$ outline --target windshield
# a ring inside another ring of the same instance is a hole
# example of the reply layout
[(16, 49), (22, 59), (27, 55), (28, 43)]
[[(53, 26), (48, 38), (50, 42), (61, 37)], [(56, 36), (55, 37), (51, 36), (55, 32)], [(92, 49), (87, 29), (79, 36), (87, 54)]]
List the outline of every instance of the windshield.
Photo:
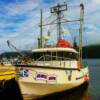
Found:
[(62, 51), (64, 52), (58, 51), (56, 52), (37, 52), (33, 53), (33, 59), (36, 60), (40, 60), (40, 61), (44, 60), (48, 61), (53, 60), (68, 60), (72, 59), (73, 60), (77, 60), (78, 58), (78, 54), (73, 52), (68, 52)]

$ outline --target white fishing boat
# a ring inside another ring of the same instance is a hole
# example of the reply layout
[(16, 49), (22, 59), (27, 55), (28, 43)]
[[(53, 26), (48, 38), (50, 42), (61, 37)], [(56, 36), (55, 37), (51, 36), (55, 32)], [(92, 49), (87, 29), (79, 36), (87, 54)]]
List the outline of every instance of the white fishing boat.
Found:
[[(88, 65), (82, 63), (82, 27), (84, 8), (83, 4), (80, 5), (81, 11), (80, 20), (80, 44), (79, 51), (78, 51), (68, 42), (64, 39), (61, 38), (61, 32), (60, 28), (61, 24), (61, 12), (67, 10), (67, 6), (66, 4), (60, 5), (59, 4), (56, 6), (51, 8), (51, 12), (54, 13), (56, 13), (58, 19), (56, 25), (57, 23), (58, 35), (57, 42), (55, 46), (43, 46), (42, 41), (43, 41), (42, 31), (42, 20), (41, 23), (41, 37), (39, 41), (39, 48), (35, 49), (32, 50), (33, 57), (33, 61), (30, 63), (19, 64), (15, 65), (17, 70), (18, 76), (18, 81), (22, 94), (25, 95), (25, 94), (30, 95), (43, 96), (49, 94), (55, 93), (67, 90), (69, 90), (78, 86), (89, 80), (89, 76)], [(42, 17), (42, 11), (41, 13), (41, 19)], [(75, 40), (74, 43), (75, 45)]]

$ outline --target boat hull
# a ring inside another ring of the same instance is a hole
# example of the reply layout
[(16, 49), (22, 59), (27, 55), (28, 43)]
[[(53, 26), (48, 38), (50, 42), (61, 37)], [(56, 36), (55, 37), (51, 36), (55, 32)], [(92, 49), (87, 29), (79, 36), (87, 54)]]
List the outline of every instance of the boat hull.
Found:
[[(29, 70), (28, 73), (29, 71), (29, 76), (25, 75), (26, 76), (22, 76), (18, 78), (18, 82), (21, 90), (21, 92), (23, 95), (27, 95), (42, 96), (55, 93), (57, 92), (61, 92), (67, 90), (69, 90), (78, 86), (82, 84), (86, 81), (88, 80), (85, 80), (85, 77), (88, 76), (88, 67), (87, 67), (85, 68), (84, 68), (80, 70), (68, 71), (64, 70), (60, 70), (40, 69), (35, 68), (34, 70), (30, 69), (27, 70)], [(24, 70), (25, 72), (25, 67)]]
[(64, 84), (45, 84), (37, 83), (33, 83), (19, 82), (22, 94), (25, 95), (31, 95), (38, 96), (42, 96), (55, 93), (65, 91), (65, 90), (69, 90), (78, 86), (84, 83), (86, 81), (82, 81), (80, 82), (75, 83), (77, 82), (75, 82), (67, 84), (68, 83)]

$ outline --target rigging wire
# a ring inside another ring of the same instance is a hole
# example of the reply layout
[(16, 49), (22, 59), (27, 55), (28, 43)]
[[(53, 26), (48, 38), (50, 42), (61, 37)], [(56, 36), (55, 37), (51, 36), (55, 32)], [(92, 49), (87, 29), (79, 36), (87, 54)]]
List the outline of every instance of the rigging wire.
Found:
[[(49, 23), (41, 25), (43, 26), (52, 25), (52, 24), (56, 24), (58, 23), (54, 21), (57, 21), (57, 17), (56, 19)], [(60, 17), (63, 18), (65, 16)]]
[[(80, 19), (77, 19), (77, 20), (65, 20), (65, 19), (62, 19), (66, 21), (61, 23), (65, 23), (65, 22), (75, 22), (75, 21), (80, 21)], [(43, 26), (46, 26), (49, 25), (50, 26), (51, 24), (57, 24), (57, 23), (54, 23), (57, 19), (52, 21), (51, 23), (44, 24)], [(50, 17), (52, 17), (52, 13), (51, 16), (48, 17), (44, 21), (50, 18)], [(78, 6), (76, 5), (74, 7), (79, 7), (79, 5)], [(70, 6), (71, 7), (71, 6)], [(72, 6), (73, 7), (73, 6)], [(49, 28), (48, 28), (49, 29)]]
[[(75, 17), (71, 17), (74, 18), (73, 20), (66, 20), (66, 19), (64, 19), (64, 14), (63, 14), (63, 18), (62, 18), (64, 21), (62, 23), (66, 23), (66, 22), (76, 22), (76, 21), (80, 21), (79, 17), (77, 20)], [(57, 23), (55, 23), (55, 22), (57, 19), (52, 21), (51, 23), (44, 24), (43, 26), (47, 26), (47, 25), (50, 26), (51, 24), (57, 24)], [(73, 42), (73, 34), (71, 34), (72, 42)], [(63, 29), (61, 28), (61, 29)], [(76, 6), (77, 7), (77, 6)], [(75, 19), (75, 20), (74, 19)]]
[(81, 18), (76, 18), (76, 15), (75, 17), (70, 15), (65, 14), (65, 16), (66, 16), (73, 19), (73, 20), (75, 19), (79, 19)]
[(48, 20), (52, 17), (52, 13), (51, 15), (44, 19), (43, 22)]
[(61, 27), (63, 35), (63, 37), (67, 37), (65, 36), (70, 35), (71, 36), (71, 40), (73, 44), (73, 35), (70, 31), (70, 34), (67, 33), (67, 35), (64, 31), (64, 29), (67, 29), (63, 27)]
[[(69, 22), (73, 22), (80, 21), (80, 19), (74, 20), (68, 20), (64, 19), (62, 20), (66, 21), (61, 23)], [(48, 23), (42, 26), (49, 25), (50, 26), (52, 24), (58, 24), (54, 22), (58, 19), (54, 20), (50, 23)], [(52, 13), (50, 16), (43, 20), (43, 23), (46, 19), (47, 22), (49, 18), (50, 19), (52, 17)], [(71, 7), (70, 5), (69, 7)], [(73, 6), (72, 5), (72, 7), (73, 7)], [(75, 7), (75, 6), (74, 5), (74, 7)], [(77, 7), (77, 6), (76, 5), (76, 7)]]

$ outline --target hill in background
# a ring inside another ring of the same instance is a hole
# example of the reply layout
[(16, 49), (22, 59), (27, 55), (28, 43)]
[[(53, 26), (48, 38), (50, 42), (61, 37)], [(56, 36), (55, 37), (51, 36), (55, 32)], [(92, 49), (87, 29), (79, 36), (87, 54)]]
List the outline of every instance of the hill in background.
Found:
[[(100, 58), (100, 45), (91, 45), (83, 47), (83, 58), (92, 58), (90, 59)], [(2, 53), (0, 56), (0, 58), (5, 57), (9, 58), (10, 57), (16, 57), (20, 55), (18, 52), (4, 52), (6, 53)], [(23, 53), (30, 56), (31, 58), (32, 56), (32, 52), (30, 51), (22, 51), (22, 53)]]
[(83, 58), (100, 58), (100, 45), (99, 44), (97, 45), (91, 45), (83, 47)]

